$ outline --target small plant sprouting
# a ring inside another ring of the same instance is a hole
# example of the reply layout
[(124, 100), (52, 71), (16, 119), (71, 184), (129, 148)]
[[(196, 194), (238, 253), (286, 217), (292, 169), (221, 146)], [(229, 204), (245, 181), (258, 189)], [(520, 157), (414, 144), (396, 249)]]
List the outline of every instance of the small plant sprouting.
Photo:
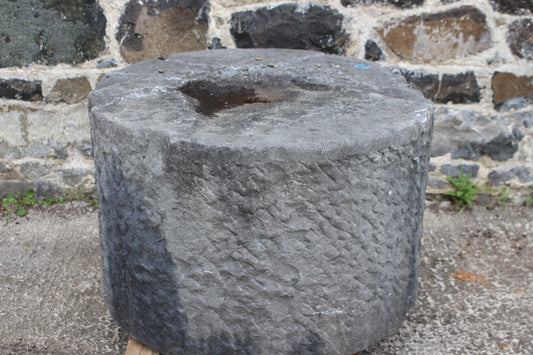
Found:
[(455, 191), (447, 191), (443, 194), (451, 197), (452, 201), (459, 210), (458, 215), (460, 215), (466, 208), (470, 208), (472, 207), (478, 193), (482, 190), (489, 190), (477, 186), (477, 184), (470, 181), (471, 174), (464, 175), (463, 171), (463, 167), (461, 164), (460, 168), (460, 172), (458, 178), (456, 179), (452, 177), (447, 177), (447, 181), (451, 183), (455, 187)]
[(35, 191), (33, 189), (29, 189), (24, 195), (19, 192), (15, 195), (7, 195), (2, 201), (2, 209), (6, 218), (10, 217), (11, 215), (15, 214), (20, 217), (26, 216), (28, 207), (39, 205), (46, 207), (56, 204), (65, 203), (64, 199), (37, 199)]
[(76, 201), (84, 201), (95, 208), (98, 208), (98, 203), (96, 198), (89, 196), (86, 195), (77, 190), (74, 194), (71, 200)]
[(533, 205), (533, 185), (531, 185), (530, 188), (530, 198), (527, 200), (525, 202), (526, 205)]
[(507, 189), (507, 187), (503, 187), (499, 193), (495, 194), (496, 200), (497, 200), (497, 204), (501, 206), (505, 205), (507, 202), (509, 197), (509, 193)]

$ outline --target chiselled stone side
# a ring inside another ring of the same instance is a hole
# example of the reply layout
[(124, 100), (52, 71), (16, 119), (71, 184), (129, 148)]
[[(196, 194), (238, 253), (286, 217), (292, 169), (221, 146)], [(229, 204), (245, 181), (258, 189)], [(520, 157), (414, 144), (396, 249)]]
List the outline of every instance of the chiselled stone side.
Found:
[[(174, 55), (166, 61), (146, 61), (106, 76), (89, 98), (102, 225), (105, 300), (124, 330), (156, 351), (172, 354), (221, 353), (281, 354), (285, 353), (350, 354), (395, 331), (403, 321), (416, 296), (423, 205), (432, 127), (431, 104), (386, 67), (362, 69), (369, 62), (308, 51), (233, 49)], [(142, 90), (136, 89), (142, 79)]]

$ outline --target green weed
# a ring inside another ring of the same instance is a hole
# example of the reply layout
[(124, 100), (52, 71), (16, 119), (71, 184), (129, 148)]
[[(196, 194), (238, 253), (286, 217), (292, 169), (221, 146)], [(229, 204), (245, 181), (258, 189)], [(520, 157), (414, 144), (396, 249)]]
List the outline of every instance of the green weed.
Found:
[(458, 178), (456, 179), (452, 177), (447, 177), (447, 181), (455, 187), (455, 191), (447, 191), (443, 194), (450, 197), (455, 205), (459, 210), (458, 215), (459, 215), (467, 208), (471, 208), (475, 201), (477, 194), (482, 190), (487, 190), (492, 191), (492, 190), (480, 187), (478, 187), (476, 183), (470, 182), (471, 174), (464, 175), (463, 171), (463, 167), (461, 164), (460, 168), (460, 172)]
[(35, 191), (31, 189), (24, 194), (19, 192), (15, 195), (8, 195), (2, 200), (1, 205), (5, 217), (8, 218), (14, 214), (20, 217), (26, 216), (29, 207), (39, 205), (46, 207), (56, 204), (64, 203), (66, 201), (63, 199), (37, 199)]
[(525, 201), (526, 206), (527, 205), (533, 205), (533, 185), (531, 185), (530, 188), (530, 196), (532, 197)]

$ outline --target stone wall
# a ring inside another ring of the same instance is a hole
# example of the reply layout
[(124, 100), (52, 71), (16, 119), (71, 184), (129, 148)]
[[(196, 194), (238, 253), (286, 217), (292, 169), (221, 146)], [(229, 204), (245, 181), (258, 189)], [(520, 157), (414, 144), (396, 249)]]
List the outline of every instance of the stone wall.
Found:
[[(214, 0), (130, 0), (0, 0), (0, 195), (35, 188), (39, 194), (52, 195), (68, 191), (95, 192), (94, 171), (86, 106), (88, 94), (106, 72), (146, 59), (163, 59), (176, 52), (236, 47), (245, 48), (275, 47), (304, 49), (368, 59), (389, 66), (435, 103), (436, 110), (434, 138), (428, 193), (437, 193), (450, 189), (445, 177), (457, 175), (460, 167), (488, 186), (525, 194), (533, 183), (533, 2), (526, 0), (326, 0), (304, 1)], [(515, 194), (514, 202), (524, 201)]]

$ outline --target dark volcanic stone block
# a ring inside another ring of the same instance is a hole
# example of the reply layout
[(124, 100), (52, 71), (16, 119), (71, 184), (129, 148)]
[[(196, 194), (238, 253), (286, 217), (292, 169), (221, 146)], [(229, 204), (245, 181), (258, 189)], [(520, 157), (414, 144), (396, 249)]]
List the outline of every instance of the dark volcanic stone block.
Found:
[(316, 6), (312, 5), (304, 11), (299, 9), (296, 4), (286, 4), (271, 8), (262, 8), (252, 11), (239, 12), (232, 14), (231, 23), (231, 33), (238, 48), (285, 48), (313, 50), (336, 54), (344, 54), (345, 50), (344, 45), (348, 38), (342, 26), (343, 17), (339, 12), (328, 7)]
[(455, 74), (443, 74), (441, 78), (436, 74), (430, 74), (422, 71), (416, 72), (403, 69), (401, 71), (406, 80), (423, 93), (425, 97), (439, 103), (446, 103), (450, 101), (454, 103), (471, 103), (480, 101), (480, 89), (474, 73), (470, 72)]
[(509, 30), (507, 38), (507, 42), (513, 54), (520, 58), (525, 58), (529, 60), (533, 60), (533, 19), (526, 19), (518, 20), (514, 22), (509, 26)]
[(341, 4), (344, 6), (367, 5), (393, 5), (399, 8), (411, 8), (415, 6), (419, 6), (423, 4), (425, 0), (341, 0)]
[(165, 58), (174, 53), (207, 49), (207, 40), (206, 35), (208, 27), (207, 19), (209, 8), (208, 0), (167, 0), (163, 1), (153, 0), (142, 1), (130, 0), (126, 5), (121, 17), (119, 27), (115, 37), (119, 43), (122, 56), (129, 64), (149, 59)]
[(365, 46), (365, 59), (375, 61), (382, 60), (386, 59), (381, 49), (380, 49), (375, 41), (369, 39), (369, 40), (366, 41)]
[(529, 13), (533, 13), (533, 2), (530, 0), (489, 0), (495, 10), (503, 13), (516, 14), (528, 14), (529, 9)]
[(399, 329), (416, 297), (423, 209), (432, 131), (432, 104), (417, 91), (409, 88), (402, 76), (371, 62), (309, 51), (222, 49), (174, 55), (167, 60), (151, 60), (106, 75), (88, 99), (97, 176), (103, 260), (103, 287), (106, 304), (125, 331), (154, 350), (169, 354), (352, 354)]
[(414, 87), (421, 91), (426, 98), (429, 99), (434, 100), (438, 92), (439, 88), (439, 76), (436, 74), (431, 74), (421, 71), (413, 71), (402, 69), (401, 72), (407, 81)]
[(435, 101), (441, 103), (446, 103), (450, 101), (456, 104), (459, 103), (473, 103), (480, 102), (480, 88), (474, 73), (472, 72), (464, 72), (466, 73), (452, 74), (443, 74), (441, 79), (440, 88), (435, 98)]
[(0, 79), (0, 98), (12, 99), (30, 101), (40, 101), (43, 99), (41, 81), (32, 81), (17, 79)]
[(96, 58), (105, 48), (104, 40), (106, 24), (106, 19), (101, 8), (96, 0), (23, 0), (11, 1), (0, 1), (0, 67), (25, 66), (31, 63), (47, 64), (70, 63), (77, 63)]

